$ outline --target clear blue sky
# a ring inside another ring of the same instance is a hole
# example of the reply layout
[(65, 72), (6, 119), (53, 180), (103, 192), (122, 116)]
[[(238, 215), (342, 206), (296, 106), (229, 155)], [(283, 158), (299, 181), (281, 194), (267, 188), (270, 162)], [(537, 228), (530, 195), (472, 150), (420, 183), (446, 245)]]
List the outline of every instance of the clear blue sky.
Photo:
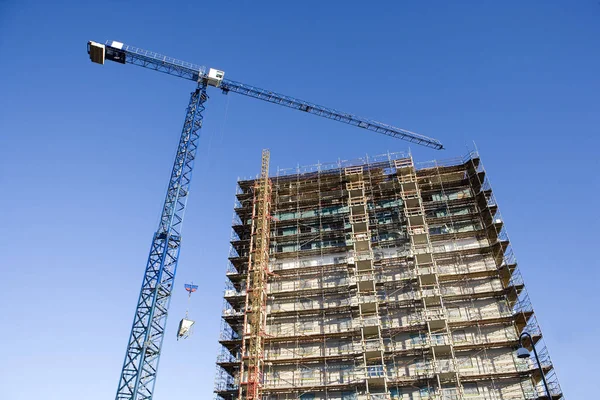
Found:
[[(201, 2), (107, 2), (3, 0), (0, 6), (0, 205), (3, 227), (0, 231), (1, 306), (0, 398), (8, 400), (106, 400), (114, 397), (144, 265), (158, 215), (192, 83), (132, 66), (91, 64), (86, 55), (86, 41), (118, 40), (195, 63), (223, 69), (230, 78), (362, 115), (441, 139), (448, 149), (442, 152), (412, 147), (416, 160), (461, 156), (475, 140), (496, 192), (510, 235), (565, 393), (572, 399), (595, 397), (599, 326), (598, 218), (599, 72), (600, 5), (597, 0), (417, 2), (311, 1), (241, 1)], [(261, 148), (271, 148), (273, 169), (407, 149), (407, 143), (236, 95), (224, 96), (212, 90), (184, 231), (184, 241), (155, 398), (211, 398), (231, 216), (236, 178), (258, 173)], [(200, 322), (190, 340), (175, 342), (175, 326), (185, 311), (184, 282), (194, 280), (202, 287), (192, 300), (191, 316)]]

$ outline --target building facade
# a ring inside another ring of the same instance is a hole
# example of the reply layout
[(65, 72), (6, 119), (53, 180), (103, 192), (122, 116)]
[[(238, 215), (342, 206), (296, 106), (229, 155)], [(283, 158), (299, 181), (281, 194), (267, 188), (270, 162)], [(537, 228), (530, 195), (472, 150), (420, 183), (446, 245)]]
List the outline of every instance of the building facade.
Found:
[[(555, 400), (563, 397), (507, 236), (501, 216), (479, 156), (472, 152), (466, 158), (415, 164), (410, 156), (396, 153), (357, 161), (279, 171), (259, 188), (260, 179), (239, 181), (227, 278), (215, 389), (216, 399), (334, 399), (338, 400), (431, 399), (449, 400), (460, 399), (546, 399), (539, 366), (544, 373)], [(257, 207), (268, 211), (268, 236), (264, 278), (260, 282), (251, 277), (257, 240)], [(534, 360), (515, 357), (521, 332), (529, 332), (541, 358), (541, 367)], [(254, 362), (246, 344), (255, 339), (249, 335), (259, 335), (259, 359)], [(264, 311), (252, 307), (249, 299), (260, 290), (264, 295)], [(261, 197), (267, 204), (260, 205), (256, 193), (270, 192)]]

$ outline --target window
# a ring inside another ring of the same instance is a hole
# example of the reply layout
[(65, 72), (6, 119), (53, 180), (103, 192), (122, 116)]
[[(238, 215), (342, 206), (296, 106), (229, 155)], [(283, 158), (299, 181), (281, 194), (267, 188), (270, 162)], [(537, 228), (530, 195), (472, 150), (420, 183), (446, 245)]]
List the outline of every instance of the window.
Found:
[[(270, 351), (269, 351), (271, 356), (275, 357), (279, 356), (281, 352), (281, 348), (278, 346), (270, 349)], [(278, 372), (277, 370), (276, 372)]]
[(289, 245), (284, 245), (280, 246), (280, 252), (291, 252), (296, 250), (296, 245), (294, 244), (287, 244)]
[(313, 330), (313, 325), (314, 327), (313, 321), (302, 321), (300, 325), (300, 330), (304, 332), (311, 331)]
[(497, 303), (500, 314), (505, 314), (510, 313), (510, 310), (508, 306), (505, 301), (501, 301)]
[(299, 287), (304, 289), (305, 288), (310, 288), (312, 285), (312, 281), (305, 279), (301, 279), (299, 283)]
[(413, 345), (419, 345), (425, 342), (426, 338), (426, 336), (424, 333), (421, 333), (417, 334), (411, 334), (410, 337), (412, 346)]
[(341, 399), (344, 400), (356, 400), (357, 398), (357, 393), (355, 392), (347, 391), (343, 391), (341, 394)]
[(340, 344), (338, 347), (340, 353), (345, 354), (350, 352), (352, 348), (351, 345), (353, 343), (346, 341), (341, 343)]
[(284, 236), (296, 234), (296, 227), (287, 227), (282, 229), (282, 235)]
[(458, 359), (458, 363), (460, 368), (473, 368), (473, 362), (472, 358), (467, 356), (468, 357), (459, 357)]
[(442, 388), (442, 394), (441, 399), (444, 400), (457, 400), (458, 398), (457, 389), (455, 388)]
[(478, 385), (475, 383), (464, 383), (463, 386), (465, 396), (474, 396), (479, 394)]
[(442, 217), (448, 215), (448, 211), (446, 207), (444, 207), (435, 210), (435, 216), (438, 217)]
[(431, 334), (431, 340), (432, 344), (438, 345), (442, 345), (446, 343), (445, 342), (446, 336), (443, 334)]
[(429, 387), (422, 387), (424, 388), (420, 388), (419, 391), (420, 397), (424, 399), (429, 397), (430, 391)]
[(305, 356), (310, 354), (311, 352), (311, 351), (310, 347), (302, 346), (297, 348), (297, 354), (300, 356)]
[(429, 233), (432, 234), (441, 234), (442, 232), (442, 227), (438, 227), (440, 226), (436, 227), (430, 227), (429, 229)]
[(315, 395), (312, 393), (305, 393), (301, 395), (300, 395), (299, 399), (302, 400), (311, 400), (315, 399)]
[(311, 299), (303, 298), (301, 300), (301, 309), (308, 309), (312, 308), (312, 301)]
[(369, 377), (382, 377), (384, 374), (382, 365), (378, 365), (374, 366), (368, 366), (367, 368), (367, 372)]
[(346, 257), (342, 256), (343, 257), (334, 257), (333, 261), (335, 265), (336, 264), (341, 264), (346, 262)]
[(460, 312), (460, 308), (456, 307), (452, 308), (447, 308), (449, 318), (460, 318), (461, 314)]
[[(313, 370), (308, 368), (302, 368), (300, 371), (300, 377), (302, 381), (307, 380), (309, 380), (313, 378)], [(311, 394), (313, 397), (306, 397), (306, 399), (310, 399), (314, 398), (314, 395), (315, 394)]]
[(340, 383), (348, 382), (353, 379), (352, 378), (352, 369), (350, 365), (341, 365), (340, 368), (339, 372), (340, 376)]
[(457, 343), (466, 342), (466, 335), (465, 330), (455, 330), (453, 333), (453, 337), (455, 342)]
[(302, 244), (301, 246), (301, 250), (309, 250), (313, 248), (313, 243), (305, 243), (307, 244)]

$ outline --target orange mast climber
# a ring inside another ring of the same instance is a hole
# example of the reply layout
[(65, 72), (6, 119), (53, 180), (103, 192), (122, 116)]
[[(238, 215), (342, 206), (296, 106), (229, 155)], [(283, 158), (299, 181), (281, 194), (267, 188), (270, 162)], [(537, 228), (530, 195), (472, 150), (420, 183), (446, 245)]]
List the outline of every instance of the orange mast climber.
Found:
[(272, 184), (268, 177), (270, 153), (266, 148), (262, 153), (262, 164), (260, 178), (255, 181), (254, 191), (249, 263), (248, 262), (247, 287), (243, 331), (242, 358), (240, 374), (239, 400), (260, 400), (263, 383), (262, 379), (264, 358), (264, 339), (266, 335), (267, 278), (269, 274), (270, 209), (271, 203)]

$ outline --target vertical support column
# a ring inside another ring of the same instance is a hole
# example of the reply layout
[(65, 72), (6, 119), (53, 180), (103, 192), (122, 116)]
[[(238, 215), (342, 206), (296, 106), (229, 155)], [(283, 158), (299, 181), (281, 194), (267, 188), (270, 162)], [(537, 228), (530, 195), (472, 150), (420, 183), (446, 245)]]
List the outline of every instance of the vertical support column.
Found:
[(268, 150), (263, 150), (262, 157), (261, 177), (255, 182), (254, 193), (249, 263), (247, 279), (247, 288), (244, 318), (242, 349), (242, 358), (240, 372), (240, 378), (239, 399), (260, 400), (263, 383), (264, 341), (266, 335), (267, 301), (267, 287), (269, 270), (270, 213), (272, 185), (268, 175), (270, 154)]
[(347, 180), (346, 187), (348, 194), (349, 218), (349, 233), (352, 245), (352, 255), (349, 264), (353, 265), (354, 279), (356, 283), (356, 297), (353, 301), (353, 305), (358, 306), (363, 354), (363, 362), (365, 367), (367, 395), (369, 399), (389, 399), (389, 394), (387, 388), (387, 376), (384, 357), (384, 349), (379, 312), (379, 303), (375, 283), (375, 273), (373, 263), (373, 253), (371, 245), (371, 234), (369, 226), (368, 199), (365, 190), (365, 182), (363, 174), (363, 166), (345, 168), (344, 172)]
[(423, 312), (423, 318), (427, 324), (427, 345), (430, 349), (432, 357), (430, 370), (435, 377), (437, 385), (436, 393), (441, 396), (441, 388), (451, 388), (455, 384), (457, 400), (463, 397), (453, 345), (451, 333), (448, 326), (446, 311), (441, 293), (437, 267), (433, 252), (421, 194), (418, 184), (415, 167), (411, 157), (394, 161), (396, 168), (401, 189), (401, 196), (404, 203), (404, 211), (407, 223), (407, 229), (411, 245), (410, 253), (414, 261), (417, 278), (418, 291), (422, 302)]
[(169, 306), (177, 267), (181, 241), (181, 232), (199, 140), (203, 119), (204, 103), (208, 100), (205, 83), (200, 83), (198, 87), (191, 95), (171, 174), (158, 228), (153, 237), (135, 313), (116, 395), (116, 400), (147, 400), (152, 399), (167, 319)]

